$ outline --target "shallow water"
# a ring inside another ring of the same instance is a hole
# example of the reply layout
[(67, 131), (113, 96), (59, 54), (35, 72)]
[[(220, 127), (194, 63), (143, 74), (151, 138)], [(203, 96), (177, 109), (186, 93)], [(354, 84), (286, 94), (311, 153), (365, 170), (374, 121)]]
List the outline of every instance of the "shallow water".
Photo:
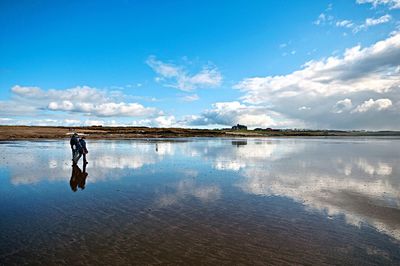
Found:
[(21, 141), (0, 143), (0, 264), (71, 264), (75, 265), (94, 264), (112, 265), (127, 264), (247, 264), (251, 265), (280, 264), (400, 264), (400, 139), (382, 138), (297, 138), (251, 139), (200, 139), (88, 141), (88, 165), (84, 170), (81, 161), (78, 168), (72, 168), (68, 141)]

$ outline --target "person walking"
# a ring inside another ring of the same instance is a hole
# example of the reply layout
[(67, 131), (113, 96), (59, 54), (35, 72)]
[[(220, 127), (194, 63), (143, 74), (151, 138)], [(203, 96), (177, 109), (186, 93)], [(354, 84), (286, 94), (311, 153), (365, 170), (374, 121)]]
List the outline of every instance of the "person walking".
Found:
[(79, 142), (81, 149), (79, 151), (80, 154), (79, 159), (83, 154), (83, 163), (84, 165), (88, 163), (86, 159), (86, 155), (88, 152), (86, 145), (85, 138), (83, 135), (79, 140)]
[[(77, 163), (77, 159), (76, 159), (79, 155), (79, 150), (81, 146), (78, 138), (78, 134), (77, 133), (73, 133), (70, 140), (70, 144), (72, 152), (72, 158), (73, 164), (75, 164)], [(79, 158), (78, 159), (79, 161)]]
[(83, 163), (85, 166), (88, 162), (86, 160), (86, 155), (88, 152), (87, 148), (86, 147), (85, 137), (83, 135), (78, 141), (79, 145), (78, 146), (78, 154), (75, 158), (75, 163), (77, 163), (83, 154)]

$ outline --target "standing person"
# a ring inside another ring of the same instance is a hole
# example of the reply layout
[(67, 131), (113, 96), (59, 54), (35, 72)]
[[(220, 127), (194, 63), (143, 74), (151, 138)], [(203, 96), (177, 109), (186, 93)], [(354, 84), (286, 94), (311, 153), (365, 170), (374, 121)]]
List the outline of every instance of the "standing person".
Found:
[(82, 136), (79, 141), (81, 147), (80, 154), (83, 154), (83, 161), (84, 165), (88, 163), (86, 159), (86, 155), (88, 152), (86, 145), (85, 138), (86, 137)]
[(79, 142), (78, 135), (77, 133), (73, 133), (70, 140), (70, 144), (72, 152), (72, 158), (73, 164), (76, 164), (77, 160), (76, 159), (79, 154), (79, 150), (80, 146), (81, 146)]

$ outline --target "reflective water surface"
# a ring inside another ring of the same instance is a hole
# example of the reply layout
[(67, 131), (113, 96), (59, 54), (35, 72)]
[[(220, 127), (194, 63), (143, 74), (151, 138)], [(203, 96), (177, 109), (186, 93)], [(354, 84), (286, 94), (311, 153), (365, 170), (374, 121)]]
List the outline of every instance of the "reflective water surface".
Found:
[(196, 139), (88, 141), (88, 166), (71, 167), (69, 141), (30, 141), (0, 142), (0, 264), (70, 264), (74, 265), (95, 264), (111, 265), (132, 264), (239, 264), (254, 265), (277, 264), (358, 264), (363, 265), (400, 264), (400, 139), (385, 138), (297, 138), (263, 139), (250, 138), (246, 139)]

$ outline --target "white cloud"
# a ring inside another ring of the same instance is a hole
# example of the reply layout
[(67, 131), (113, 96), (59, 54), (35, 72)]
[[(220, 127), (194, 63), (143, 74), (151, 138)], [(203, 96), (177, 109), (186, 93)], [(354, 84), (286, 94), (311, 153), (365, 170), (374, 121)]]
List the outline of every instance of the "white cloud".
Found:
[(291, 97), (300, 95), (319, 96), (327, 96), (335, 94), (345, 94), (353, 92), (368, 91), (384, 92), (398, 87), (400, 81), (399, 74), (387, 71), (399, 67), (400, 57), (400, 33), (399, 33), (362, 50), (361, 46), (356, 46), (345, 51), (343, 57), (330, 57), (317, 61), (310, 61), (304, 64), (303, 69), (299, 70), (287, 75), (248, 78), (236, 85), (236, 88), (241, 90), (247, 93), (243, 100), (250, 103), (260, 103), (272, 97)]
[(378, 5), (382, 5), (387, 6), (391, 9), (396, 9), (400, 8), (400, 0), (357, 0), (355, 1), (359, 4), (372, 4), (372, 5), (375, 9)]
[(79, 86), (72, 88), (62, 90), (58, 90), (52, 89), (45, 91), (38, 87), (31, 87), (17, 85), (11, 88), (11, 92), (18, 96), (30, 101), (47, 99), (48, 100), (66, 100), (78, 102), (82, 102), (86, 101), (91, 102), (104, 102), (110, 100), (110, 96), (108, 95), (106, 91), (100, 90), (87, 86)]
[(42, 90), (38, 87), (25, 87), (17, 85), (10, 90), (14, 93), (19, 95), (23, 95), (27, 97), (36, 97), (36, 96), (41, 94), (42, 92)]
[[(380, 117), (377, 111), (373, 118), (371, 113), (366, 116), (358, 112), (347, 116), (336, 116), (344, 111), (338, 105), (348, 109), (349, 104), (360, 105), (367, 98), (387, 98), (395, 102), (400, 102), (400, 32), (391, 36), (368, 47), (363, 48), (359, 45), (346, 50), (342, 56), (335, 56), (307, 62), (300, 69), (285, 75), (246, 78), (233, 87), (245, 93), (242, 99), (245, 103), (255, 106), (265, 106), (270, 110), (280, 114), (285, 117), (302, 121), (309, 127), (328, 128), (373, 129), (399, 129), (400, 118), (394, 111), (386, 114), (385, 117)], [(299, 111), (297, 106), (306, 106), (312, 109), (304, 113)], [(340, 102), (343, 98), (348, 99), (344, 102)]]
[(160, 115), (160, 116), (153, 118), (144, 119), (132, 121), (131, 126), (138, 126), (157, 127), (180, 127), (185, 126), (176, 120), (175, 116), (171, 115)]
[(100, 117), (123, 116), (129, 116), (133, 117), (142, 116), (148, 116), (157, 113), (157, 110), (154, 108), (147, 108), (140, 104), (136, 103), (126, 103), (122, 102), (118, 103), (111, 102), (103, 103), (98, 104), (94, 103), (83, 102), (79, 103), (73, 103), (70, 101), (65, 101), (61, 102), (50, 102), (47, 109), (54, 111), (67, 111), (83, 113), (87, 115), (92, 115)]
[(0, 115), (3, 116), (13, 116), (24, 115), (29, 114), (34, 116), (37, 111), (37, 107), (31, 105), (24, 102), (17, 101), (13, 100), (15, 101), (0, 101)]
[(0, 118), (0, 124), (6, 124), (13, 120), (14, 119), (8, 118)]
[(193, 125), (209, 125), (230, 126), (238, 124), (242, 124), (251, 128), (258, 127), (280, 127), (301, 126), (302, 124), (298, 121), (286, 117), (265, 107), (248, 105), (243, 104), (237, 101), (231, 102), (218, 102), (212, 105), (212, 109), (204, 111), (201, 115), (187, 117), (183, 122), (184, 124)]
[(190, 95), (186, 95), (181, 98), (183, 101), (188, 102), (198, 101), (201, 98), (196, 94), (192, 94)]
[(354, 26), (353, 32), (357, 33), (358, 32), (362, 30), (365, 30), (372, 26), (375, 26), (381, 24), (387, 23), (393, 18), (389, 15), (387, 14), (377, 18), (367, 18), (364, 23), (355, 27)]
[(392, 101), (389, 99), (380, 99), (376, 100), (370, 99), (367, 101), (366, 101), (360, 105), (357, 106), (353, 111), (353, 112), (357, 112), (361, 113), (373, 110), (380, 111), (388, 108), (392, 106)]
[(351, 20), (344, 20), (340, 21), (337, 21), (335, 25), (338, 27), (342, 27), (349, 28), (353, 27), (354, 24), (353, 23)]
[(321, 13), (318, 17), (316, 21), (312, 22), (316, 25), (320, 25), (323, 24), (326, 20), (326, 15), (323, 13)]
[(154, 120), (156, 124), (157, 127), (171, 127), (175, 125), (176, 124), (176, 120), (174, 116), (160, 116), (155, 119)]
[(341, 100), (337, 101), (333, 108), (332, 112), (339, 114), (343, 112), (343, 111), (347, 111), (351, 109), (353, 105), (351, 99), (346, 98), (346, 99)]
[(145, 107), (138, 103), (129, 103), (118, 100), (126, 98), (119, 92), (113, 91), (109, 92), (86, 86), (72, 88), (61, 90), (49, 89), (51, 90), (44, 90), (38, 87), (29, 87), (16, 85), (10, 89), (13, 95), (12, 101), (0, 102), (0, 114), (13, 115), (27, 115), (31, 116), (41, 114), (45, 111), (60, 111), (70, 113), (79, 113), (86, 116), (103, 117), (141, 117), (152, 116), (162, 114), (156, 108), (150, 107)]
[(210, 66), (204, 66), (201, 71), (195, 74), (189, 74), (185, 68), (181, 66), (177, 66), (173, 64), (165, 63), (159, 60), (157, 60), (155, 56), (151, 56), (147, 59), (146, 63), (159, 75), (156, 79), (157, 82), (162, 82), (166, 86), (175, 88), (179, 89), (183, 91), (190, 91), (199, 88), (210, 88), (217, 87), (221, 85), (223, 79), (221, 74), (216, 67)]
[(326, 13), (321, 13), (318, 17), (313, 23), (314, 24), (318, 26), (322, 26), (326, 24), (332, 25), (334, 17), (331, 15), (329, 15), (329, 11), (330, 11), (333, 9), (328, 7), (326, 10)]
[(367, 18), (365, 22), (365, 25), (368, 26), (372, 26), (389, 22), (391, 20), (391, 16), (387, 14), (385, 15), (384, 15), (376, 19), (371, 18)]

